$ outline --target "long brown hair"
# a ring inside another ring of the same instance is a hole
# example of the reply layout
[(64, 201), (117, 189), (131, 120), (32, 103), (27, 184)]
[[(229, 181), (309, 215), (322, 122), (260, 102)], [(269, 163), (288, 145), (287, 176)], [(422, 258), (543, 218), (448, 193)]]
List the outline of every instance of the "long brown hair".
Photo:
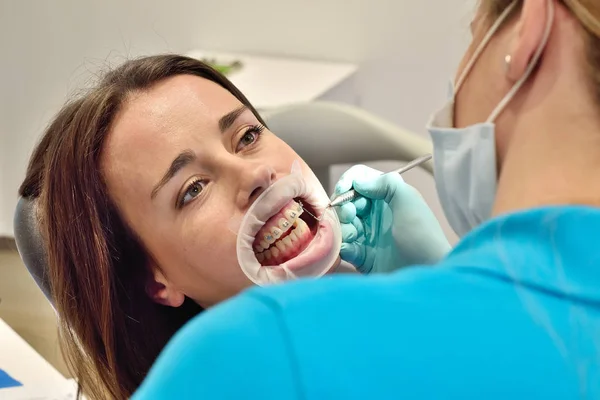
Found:
[(200, 61), (177, 55), (161, 55), (129, 61), (106, 75), (95, 88), (65, 106), (49, 126), (31, 158), (26, 178), (19, 189), (21, 196), (38, 199), (40, 220), (45, 241), (52, 296), (59, 318), (59, 328), (63, 353), (75, 377), (86, 395), (92, 398), (127, 398), (133, 393), (168, 340), (185, 323), (202, 309), (188, 298), (180, 308), (167, 307), (154, 303), (146, 293), (145, 286), (150, 276), (148, 255), (141, 242), (125, 223), (109, 196), (99, 165), (102, 148), (113, 121), (131, 92), (146, 90), (165, 78), (182, 74), (196, 75), (219, 84), (252, 110), (262, 123), (261, 118), (241, 92), (221, 74)]

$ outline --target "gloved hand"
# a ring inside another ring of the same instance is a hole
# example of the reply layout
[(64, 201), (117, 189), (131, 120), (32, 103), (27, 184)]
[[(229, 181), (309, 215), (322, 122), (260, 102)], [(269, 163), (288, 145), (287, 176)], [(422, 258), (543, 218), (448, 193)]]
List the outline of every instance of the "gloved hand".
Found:
[(406, 266), (420, 264), (430, 264), (439, 261), (451, 248), (436, 218), (418, 191), (406, 183), (399, 174), (386, 174), (363, 165), (356, 165), (345, 172), (337, 183), (333, 197), (340, 195), (353, 188), (362, 196), (335, 209), (342, 225), (342, 245), (340, 253), (342, 259), (352, 264), (361, 272), (366, 274), (373, 273), (390, 272)]

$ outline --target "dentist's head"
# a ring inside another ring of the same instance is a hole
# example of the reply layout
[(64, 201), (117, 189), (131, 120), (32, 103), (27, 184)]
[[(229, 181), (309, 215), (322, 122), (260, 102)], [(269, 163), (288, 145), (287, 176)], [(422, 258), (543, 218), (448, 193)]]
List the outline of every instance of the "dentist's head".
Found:
[(599, 204), (600, 194), (597, 183), (600, 176), (600, 33), (600, 2), (593, 0), (481, 0), (471, 27), (473, 39), (459, 67), (454, 82), (454, 95), (448, 105), (434, 116), (428, 127), (434, 142), (436, 183), (442, 204), (449, 221), (460, 236), (493, 215), (520, 209), (553, 204)]
[[(288, 175), (295, 161), (305, 177), (313, 173), (287, 144), (270, 132), (248, 100), (225, 78), (199, 61), (180, 56), (166, 55), (131, 61), (111, 72), (93, 89), (64, 108), (49, 127), (34, 154), (21, 193), (24, 197), (38, 197), (50, 275), (52, 295), (58, 314), (67, 357), (85, 391), (95, 398), (127, 398), (142, 380), (155, 358), (174, 332), (199, 311), (230, 297), (252, 284), (239, 266), (236, 251), (236, 236), (229, 227), (232, 216), (243, 215), (258, 197), (278, 179)], [(296, 209), (297, 205), (290, 199), (281, 210), (273, 210), (276, 221), (258, 231), (256, 242), (250, 244), (262, 266), (268, 269), (298, 256), (315, 237)], [(314, 187), (315, 191), (326, 197), (323, 188)]]

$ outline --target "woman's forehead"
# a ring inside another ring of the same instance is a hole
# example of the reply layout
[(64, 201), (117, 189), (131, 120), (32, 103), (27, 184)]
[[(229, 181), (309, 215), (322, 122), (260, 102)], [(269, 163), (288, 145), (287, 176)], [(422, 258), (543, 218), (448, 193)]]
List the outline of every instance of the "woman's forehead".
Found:
[(121, 119), (142, 119), (148, 122), (167, 124), (177, 118), (182, 119), (197, 116), (199, 120), (203, 119), (207, 122), (216, 121), (224, 114), (242, 105), (240, 101), (228, 91), (216, 83), (200, 77), (189, 75), (180, 75), (163, 80), (147, 90), (130, 96), (123, 108), (121, 114)]
[(189, 140), (191, 136), (198, 137), (200, 133), (209, 133), (213, 130), (218, 129), (218, 120), (225, 114), (241, 106), (241, 102), (225, 89), (215, 83), (199, 77), (188, 75), (181, 75), (170, 78), (158, 83), (149, 90), (133, 94), (125, 103), (112, 125), (105, 150), (109, 155), (117, 155), (122, 152), (130, 153), (132, 149), (141, 147), (149, 149), (178, 143), (183, 140)]
[(132, 177), (137, 176), (136, 182), (141, 185), (144, 180), (159, 173), (155, 168), (162, 169), (166, 168), (176, 154), (188, 148), (206, 147), (206, 139), (214, 138), (221, 140), (218, 123), (222, 116), (241, 106), (241, 102), (225, 89), (213, 82), (192, 75), (181, 75), (170, 78), (158, 83), (148, 90), (131, 95), (113, 122), (111, 131), (105, 141), (102, 157), (102, 168), (110, 186), (111, 181), (124, 180), (130, 181)]

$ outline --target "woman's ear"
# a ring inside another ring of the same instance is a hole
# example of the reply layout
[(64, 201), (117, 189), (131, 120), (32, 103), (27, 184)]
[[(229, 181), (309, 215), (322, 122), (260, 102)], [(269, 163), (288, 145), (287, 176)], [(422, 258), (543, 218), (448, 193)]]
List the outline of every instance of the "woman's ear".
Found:
[(146, 292), (153, 301), (159, 304), (172, 307), (180, 307), (183, 303), (185, 299), (185, 295), (180, 291), (175, 288), (173, 284), (168, 281), (161, 271), (157, 268), (152, 268), (152, 273), (149, 277), (146, 286)]
[(549, 2), (554, 0), (524, 0), (522, 8), (513, 36), (510, 47), (505, 59), (507, 76), (510, 81), (516, 81), (523, 76), (534, 54), (541, 44), (546, 26), (547, 22), (547, 18), (550, 18)]

